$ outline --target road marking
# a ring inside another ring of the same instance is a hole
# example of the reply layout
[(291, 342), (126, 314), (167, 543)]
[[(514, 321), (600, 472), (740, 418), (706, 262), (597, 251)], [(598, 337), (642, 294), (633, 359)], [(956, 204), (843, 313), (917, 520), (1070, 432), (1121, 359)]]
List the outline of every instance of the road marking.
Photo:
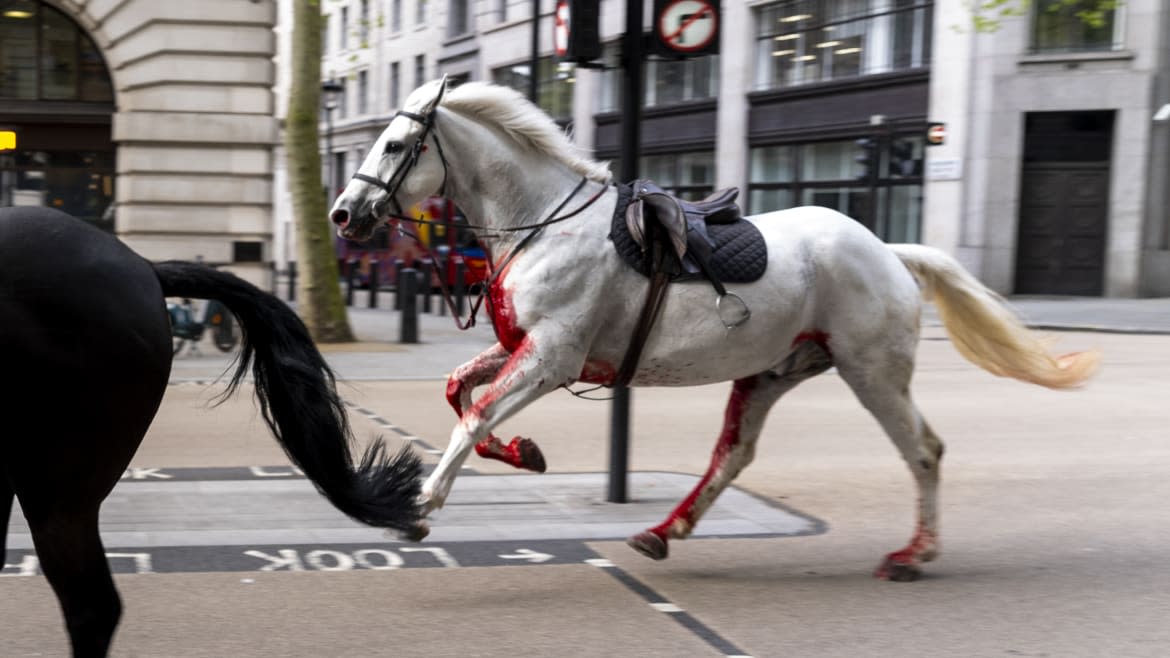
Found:
[(682, 608), (672, 603), (666, 602), (653, 602), (649, 605), (659, 612), (668, 613), (679, 613), (684, 612)]

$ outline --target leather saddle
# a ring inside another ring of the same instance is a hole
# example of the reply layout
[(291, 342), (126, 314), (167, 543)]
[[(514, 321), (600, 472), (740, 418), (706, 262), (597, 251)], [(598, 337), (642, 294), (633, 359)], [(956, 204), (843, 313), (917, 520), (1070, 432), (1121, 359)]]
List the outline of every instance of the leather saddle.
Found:
[[(613, 382), (613, 386), (626, 386), (632, 379), (642, 351), (661, 309), (668, 285), (673, 281), (703, 278), (710, 282), (717, 295), (715, 305), (721, 321), (730, 330), (748, 320), (751, 312), (738, 296), (726, 290), (723, 281), (749, 282), (758, 279), (766, 268), (767, 252), (761, 234), (752, 222), (744, 221), (737, 203), (738, 188), (723, 189), (696, 203), (676, 198), (649, 180), (637, 180), (619, 188), (619, 200), (613, 220), (610, 237), (620, 255), (635, 269), (650, 279), (645, 302), (626, 353)], [(722, 303), (727, 297), (734, 301), (730, 309)]]
[[(694, 276), (700, 274), (714, 283), (719, 279), (710, 270), (709, 265), (715, 244), (707, 229), (708, 224), (731, 224), (743, 218), (736, 201), (739, 192), (736, 187), (720, 190), (700, 201), (687, 201), (673, 196), (649, 180), (637, 180), (632, 184), (633, 194), (625, 213), (626, 228), (633, 239), (645, 252), (650, 250), (652, 226), (657, 226), (669, 244), (681, 270), (670, 273), (676, 278), (683, 273)], [(668, 262), (657, 263), (667, 269), (675, 269)]]

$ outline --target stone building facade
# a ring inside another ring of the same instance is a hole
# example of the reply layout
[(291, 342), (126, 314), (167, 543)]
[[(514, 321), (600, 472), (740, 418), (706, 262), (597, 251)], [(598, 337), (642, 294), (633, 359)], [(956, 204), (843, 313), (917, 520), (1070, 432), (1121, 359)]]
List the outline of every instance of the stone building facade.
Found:
[[(255, 280), (264, 281), (272, 228), (273, 147), (279, 137), (273, 100), (276, 3), (272, 0), (1, 0), (0, 5), (0, 81), (0, 129), (15, 130), (19, 142), (14, 154), (0, 155), (0, 175), (6, 176), (9, 201), (57, 205), (112, 229), (135, 250), (150, 259), (183, 258), (225, 264)], [(70, 151), (92, 153), (102, 162), (86, 164), (87, 172), (109, 168), (108, 180), (84, 181), (67, 172)], [(105, 96), (85, 90), (87, 83), (108, 76), (110, 91)], [(100, 193), (73, 204), (70, 197), (95, 184)], [(70, 48), (80, 49), (78, 69), (69, 70)]]

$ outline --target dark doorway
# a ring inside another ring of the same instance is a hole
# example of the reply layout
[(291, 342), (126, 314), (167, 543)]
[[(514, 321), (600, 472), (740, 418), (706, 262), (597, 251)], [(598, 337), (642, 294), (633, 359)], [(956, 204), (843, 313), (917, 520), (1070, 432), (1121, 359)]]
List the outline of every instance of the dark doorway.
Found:
[(1016, 262), (1015, 289), (1016, 294), (1042, 294), (1099, 296), (1103, 293), (1105, 253), (1108, 223), (1109, 185), (1114, 115), (1112, 111), (1031, 113), (1026, 115), (1025, 138)]

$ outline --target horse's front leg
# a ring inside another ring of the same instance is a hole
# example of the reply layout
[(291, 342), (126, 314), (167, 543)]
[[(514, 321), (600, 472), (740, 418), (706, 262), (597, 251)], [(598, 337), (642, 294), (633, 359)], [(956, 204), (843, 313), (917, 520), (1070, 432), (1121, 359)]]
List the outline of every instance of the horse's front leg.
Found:
[(452, 433), (450, 441), (438, 465), (422, 486), (421, 501), (425, 512), (441, 508), (446, 499), (458, 471), (474, 445), (488, 435), (491, 429), (537, 398), (573, 379), (573, 364), (579, 370), (584, 356), (549, 340), (545, 348), (530, 334), (510, 356), (499, 370), (488, 390), (465, 411)]
[[(476, 387), (494, 379), (500, 370), (507, 362), (510, 355), (499, 342), (455, 370), (449, 377), (446, 394), (449, 403), (461, 420), (464, 410), (472, 407), (472, 392)], [(530, 438), (514, 437), (509, 444), (505, 444), (491, 433), (475, 444), (476, 453), (484, 458), (499, 460), (518, 468), (540, 472), (546, 471), (546, 463), (537, 445)]]

